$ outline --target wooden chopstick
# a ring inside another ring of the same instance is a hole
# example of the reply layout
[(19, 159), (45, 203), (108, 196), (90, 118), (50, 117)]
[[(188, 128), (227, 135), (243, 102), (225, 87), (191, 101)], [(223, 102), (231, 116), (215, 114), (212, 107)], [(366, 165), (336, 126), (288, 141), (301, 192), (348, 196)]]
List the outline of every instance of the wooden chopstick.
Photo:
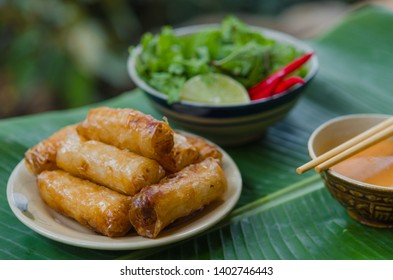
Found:
[(344, 160), (361, 151), (366, 149), (371, 146), (393, 135), (393, 125), (390, 126), (367, 139), (357, 144), (337, 155), (322, 163), (315, 167), (315, 171), (319, 173)]
[[(299, 175), (317, 166), (316, 171), (319, 172), (326, 169), (350, 156), (387, 138), (393, 133), (389, 132), (393, 127), (393, 117), (391, 117), (386, 120), (371, 128), (351, 139), (338, 146), (316, 158), (305, 164), (297, 168), (296, 170)], [(338, 155), (342, 153), (346, 153), (339, 157)], [(335, 159), (329, 160), (334, 157), (336, 157)]]

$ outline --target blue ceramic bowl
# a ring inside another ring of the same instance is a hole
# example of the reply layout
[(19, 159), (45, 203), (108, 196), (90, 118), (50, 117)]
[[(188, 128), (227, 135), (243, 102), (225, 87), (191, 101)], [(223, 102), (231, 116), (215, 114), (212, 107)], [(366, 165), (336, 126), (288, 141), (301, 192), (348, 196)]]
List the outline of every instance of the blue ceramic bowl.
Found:
[[(296, 103), (304, 89), (316, 74), (318, 69), (318, 61), (315, 54), (307, 63), (308, 73), (305, 79), (305, 84), (293, 87), (292, 89), (276, 95), (269, 99), (253, 101), (247, 104), (231, 105), (207, 105), (198, 103), (183, 101), (173, 104), (167, 104), (167, 96), (148, 85), (138, 74), (135, 67), (136, 57), (141, 53), (141, 49), (138, 45), (133, 51), (128, 60), (128, 71), (130, 76), (133, 81), (148, 97), (154, 107), (160, 112), (168, 118), (170, 123), (203, 136), (222, 146), (229, 146), (245, 144), (261, 137), (264, 133), (267, 127), (282, 119), (293, 107)], [(267, 37), (280, 42), (292, 45), (296, 48), (304, 52), (312, 52), (312, 48), (303, 42), (289, 35), (280, 32), (262, 28), (252, 27), (254, 31), (260, 32)], [(173, 31), (179, 36), (195, 33), (213, 25), (199, 25), (176, 29)]]

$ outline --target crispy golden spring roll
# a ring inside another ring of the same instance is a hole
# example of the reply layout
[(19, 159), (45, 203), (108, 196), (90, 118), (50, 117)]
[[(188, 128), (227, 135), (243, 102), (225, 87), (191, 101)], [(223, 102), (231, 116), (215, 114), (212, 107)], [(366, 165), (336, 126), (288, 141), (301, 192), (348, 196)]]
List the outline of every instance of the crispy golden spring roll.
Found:
[(198, 161), (201, 161), (209, 157), (212, 157), (217, 159), (221, 161), (222, 159), (222, 154), (219, 150), (215, 145), (209, 143), (202, 138), (197, 136), (188, 135), (184, 135), (189, 143), (195, 147), (199, 153), (199, 157)]
[(152, 185), (143, 189), (136, 195), (132, 199), (130, 211), (130, 220), (139, 235), (151, 238), (155, 238), (165, 227), (180, 217), (184, 217), (220, 198), (226, 190), (227, 186), (225, 175), (216, 159), (208, 158), (199, 163), (190, 165), (179, 172), (171, 175), (165, 178), (158, 184)]
[(75, 177), (64, 171), (59, 170), (53, 171), (43, 171), (37, 178), (37, 183), (40, 194), (42, 198), (51, 208), (60, 213), (74, 219), (83, 225), (97, 232), (110, 237), (123, 236), (130, 230), (131, 226), (128, 216), (131, 197), (120, 194), (107, 188), (85, 180)]
[(172, 173), (177, 172), (189, 165), (193, 163), (196, 163), (199, 157), (199, 153), (197, 149), (187, 141), (186, 137), (178, 133), (174, 133), (174, 147), (169, 155), (160, 159), (160, 162), (166, 170)]
[(156, 120), (152, 116), (146, 115), (136, 110), (130, 109), (117, 109), (105, 107), (90, 110), (85, 120), (77, 127), (78, 133), (88, 139), (100, 141), (117, 147), (121, 149), (127, 149), (142, 156), (157, 160), (170, 153), (174, 144), (173, 136), (174, 132), (166, 122)]
[(69, 135), (65, 141), (61, 144), (58, 151), (56, 160), (58, 167), (76, 176), (91, 180), (96, 183), (110, 188), (121, 193), (128, 195), (133, 195), (145, 186), (157, 183), (165, 176), (165, 169), (154, 160), (140, 156), (127, 150), (121, 150), (113, 146), (109, 145), (94, 140), (84, 141), (76, 132)]
[(45, 170), (53, 170), (57, 169), (56, 162), (56, 156), (57, 150), (62, 141), (66, 138), (67, 135), (75, 131), (77, 125), (71, 125), (63, 128), (59, 130), (53, 134), (48, 138), (40, 142), (28, 150), (25, 154), (25, 162), (27, 167), (30, 172), (36, 175), (40, 173)]

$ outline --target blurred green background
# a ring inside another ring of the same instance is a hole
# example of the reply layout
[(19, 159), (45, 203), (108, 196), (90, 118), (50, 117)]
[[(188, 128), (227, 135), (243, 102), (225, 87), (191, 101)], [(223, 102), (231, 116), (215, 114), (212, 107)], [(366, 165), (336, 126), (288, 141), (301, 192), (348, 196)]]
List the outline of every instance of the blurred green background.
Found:
[(128, 47), (138, 43), (141, 35), (147, 31), (157, 32), (162, 25), (181, 26), (194, 23), (217, 22), (226, 14), (234, 14), (248, 23), (281, 30), (302, 38), (314, 36), (331, 25), (352, 8), (356, 1), (346, 0), (339, 1), (265, 0), (246, 0), (242, 1), (228, 0), (213, 1), (207, 0), (136, 0), (132, 1), (116, 0), (91, 0), (71, 1), (49, 0), (0, 0), (0, 118), (29, 114), (50, 110), (72, 108), (109, 98), (133, 88), (126, 69), (126, 61), (128, 54)]

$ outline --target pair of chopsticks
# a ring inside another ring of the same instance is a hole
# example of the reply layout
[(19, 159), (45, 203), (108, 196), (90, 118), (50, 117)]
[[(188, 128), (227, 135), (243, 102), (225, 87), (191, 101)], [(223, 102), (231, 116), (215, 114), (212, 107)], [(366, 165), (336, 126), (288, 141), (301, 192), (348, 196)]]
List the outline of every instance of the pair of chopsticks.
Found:
[(382, 141), (393, 135), (393, 117), (391, 117), (386, 120), (371, 128), (362, 133), (327, 152), (305, 164), (297, 168), (296, 170), (299, 175), (315, 167), (315, 171), (319, 173), (363, 150)]

